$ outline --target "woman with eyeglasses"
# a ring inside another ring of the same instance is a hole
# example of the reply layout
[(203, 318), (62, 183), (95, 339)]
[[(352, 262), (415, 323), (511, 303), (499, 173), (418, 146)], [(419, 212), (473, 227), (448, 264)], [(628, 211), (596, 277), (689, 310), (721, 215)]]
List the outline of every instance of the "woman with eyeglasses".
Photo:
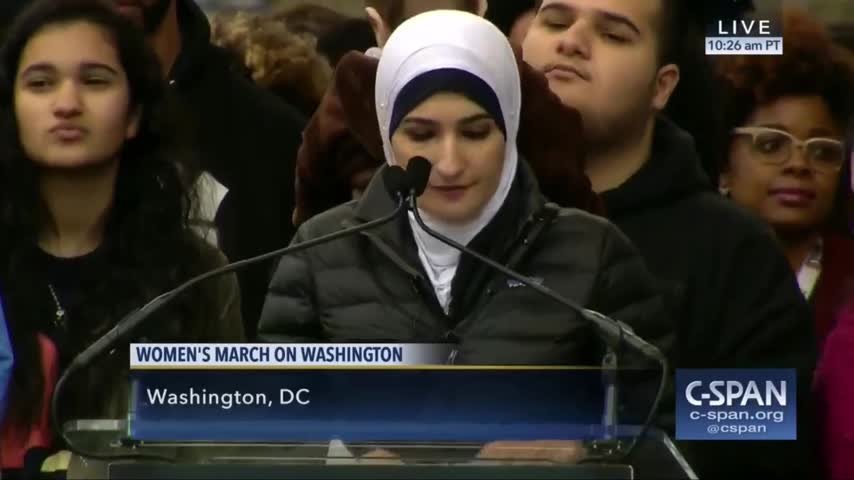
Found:
[(760, 216), (774, 229), (796, 275), (801, 290), (814, 307), (818, 337), (823, 338), (832, 326), (834, 316), (854, 291), (854, 245), (849, 234), (847, 207), (850, 196), (849, 177), (850, 167), (845, 151), (844, 132), (854, 101), (854, 75), (848, 54), (833, 43), (819, 25), (804, 14), (789, 10), (785, 15), (786, 41), (783, 56), (752, 56), (727, 58), (719, 66), (727, 93), (727, 119), (730, 130), (728, 156), (722, 165), (719, 183), (721, 193)]
[[(819, 24), (803, 13), (788, 10), (784, 16), (785, 41), (782, 56), (751, 56), (726, 58), (718, 66), (726, 90), (729, 133), (727, 158), (721, 163), (720, 192), (760, 216), (773, 228), (789, 260), (802, 292), (813, 307), (818, 340), (826, 347), (847, 304), (854, 299), (854, 242), (851, 238), (848, 211), (850, 196), (850, 157), (846, 151), (845, 129), (854, 107), (854, 63), (849, 53), (833, 43)], [(848, 462), (854, 445), (854, 415), (847, 420), (832, 410), (849, 410), (854, 397), (854, 359), (846, 366), (834, 359), (832, 368), (826, 363), (828, 351), (823, 350), (816, 383), (820, 405), (816, 411), (823, 419), (827, 478), (854, 478), (840, 474), (842, 462)], [(832, 392), (821, 387), (827, 374), (846, 381), (851, 386)], [(850, 393), (838, 395), (847, 389)], [(849, 453), (840, 455), (847, 448)]]

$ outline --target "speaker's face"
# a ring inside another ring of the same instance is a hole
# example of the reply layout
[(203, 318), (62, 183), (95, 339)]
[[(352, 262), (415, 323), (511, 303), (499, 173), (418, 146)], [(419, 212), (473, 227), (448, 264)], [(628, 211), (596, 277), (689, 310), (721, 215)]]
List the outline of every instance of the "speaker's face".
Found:
[(429, 160), (433, 166), (425, 193), (418, 200), (419, 207), (435, 219), (450, 223), (463, 223), (476, 219), (498, 189), (503, 170), (505, 157), (505, 136), (493, 118), (480, 106), (462, 95), (451, 93), (438, 93), (424, 101), (404, 118), (392, 137), (392, 146), (397, 163), (405, 168), (410, 158), (421, 156)]

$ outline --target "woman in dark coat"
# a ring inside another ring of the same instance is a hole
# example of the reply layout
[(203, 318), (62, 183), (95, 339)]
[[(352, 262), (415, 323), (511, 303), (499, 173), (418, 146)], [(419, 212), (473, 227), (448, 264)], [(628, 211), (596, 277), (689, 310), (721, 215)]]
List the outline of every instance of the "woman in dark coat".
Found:
[[(649, 340), (660, 343), (669, 332), (649, 329), (660, 324), (661, 305), (642, 260), (624, 236), (606, 220), (575, 209), (562, 209), (546, 203), (526, 162), (517, 155), (516, 141), (521, 103), (519, 71), (512, 49), (500, 31), (482, 18), (462, 12), (436, 11), (414, 17), (396, 30), (383, 52), (376, 78), (377, 114), (387, 163), (406, 167), (409, 158), (421, 154), (434, 165), (426, 192), (419, 199), (419, 212), (434, 229), (526, 275), (584, 306), (624, 321)], [(578, 315), (428, 236), (410, 216), (381, 228), (284, 258), (276, 271), (262, 315), (259, 334), (267, 341), (432, 341), (457, 343), (455, 362), (482, 364), (598, 364), (600, 347), (590, 326)], [(379, 175), (375, 177), (362, 198), (313, 217), (299, 228), (296, 243), (387, 215), (395, 206)], [(447, 33), (439, 37), (425, 34), (439, 25)]]

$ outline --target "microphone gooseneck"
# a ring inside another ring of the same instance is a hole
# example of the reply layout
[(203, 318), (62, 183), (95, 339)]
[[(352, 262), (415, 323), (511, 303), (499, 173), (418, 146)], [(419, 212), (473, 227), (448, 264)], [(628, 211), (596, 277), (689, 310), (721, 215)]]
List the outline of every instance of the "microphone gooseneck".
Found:
[[(547, 298), (567, 307), (593, 325), (604, 342), (614, 351), (619, 351), (622, 345), (626, 344), (648, 358), (656, 361), (661, 365), (662, 375), (656, 397), (639, 435), (634, 438), (622, 458), (628, 458), (634, 451), (640, 438), (644, 437), (649, 429), (663, 397), (669, 368), (667, 359), (659, 349), (635, 334), (630, 326), (592, 310), (584, 308), (573, 301), (513, 270), (483, 255), (430, 228), (421, 217), (415, 196), (409, 196), (409, 206), (417, 224), (429, 235), (467, 255), (471, 256), (495, 270), (521, 283)], [(409, 162), (407, 172), (411, 182), (415, 179), (429, 178), (431, 163), (423, 157), (414, 157)]]
[(384, 225), (396, 219), (406, 208), (406, 199), (411, 195), (409, 182), (405, 171), (400, 166), (391, 166), (383, 170), (383, 182), (389, 193), (396, 202), (396, 208), (386, 216), (361, 224), (261, 255), (226, 265), (190, 279), (179, 286), (156, 297), (139, 309), (128, 314), (109, 331), (76, 356), (62, 374), (56, 384), (51, 400), (51, 420), (54, 428), (72, 452), (83, 457), (106, 460), (141, 459), (173, 461), (170, 457), (142, 453), (136, 454), (102, 454), (95, 452), (89, 452), (76, 447), (68, 437), (61, 425), (59, 411), (59, 402), (63, 388), (69, 378), (76, 372), (86, 367), (96, 358), (129, 336), (140, 326), (181, 294), (207, 280), (230, 273), (248, 266), (298, 252)]

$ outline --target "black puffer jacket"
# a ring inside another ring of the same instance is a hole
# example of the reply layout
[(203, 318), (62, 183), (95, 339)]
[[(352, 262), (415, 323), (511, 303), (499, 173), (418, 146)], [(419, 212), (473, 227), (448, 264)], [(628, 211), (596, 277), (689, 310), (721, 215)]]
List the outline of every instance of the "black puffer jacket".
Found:
[[(587, 323), (574, 313), (463, 255), (452, 286), (452, 301), (447, 316), (441, 308), (419, 260), (409, 224), (404, 220), (373, 231), (333, 242), (282, 259), (273, 279), (260, 321), (259, 336), (265, 341), (413, 341), (458, 342), (456, 363), (495, 364), (599, 364), (599, 343)], [(532, 278), (542, 279), (543, 284), (584, 306), (610, 315), (631, 325), (638, 334), (666, 348), (672, 327), (661, 318), (661, 303), (642, 260), (623, 234), (606, 220), (575, 209), (560, 209), (546, 204), (527, 165), (522, 163), (509, 197), (493, 221), (470, 243), (471, 247)], [(395, 207), (377, 174), (362, 198), (318, 215), (301, 226), (294, 240), (300, 242), (387, 215)]]

